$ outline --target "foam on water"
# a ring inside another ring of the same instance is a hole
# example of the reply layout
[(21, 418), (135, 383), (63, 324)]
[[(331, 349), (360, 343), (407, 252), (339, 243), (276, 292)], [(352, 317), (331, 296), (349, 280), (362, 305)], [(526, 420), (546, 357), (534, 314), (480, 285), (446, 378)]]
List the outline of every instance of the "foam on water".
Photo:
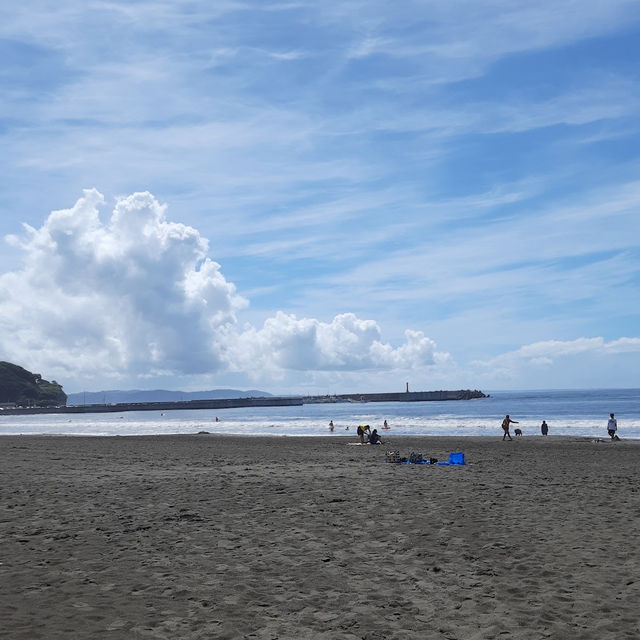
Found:
[(415, 435), (461, 435), (502, 437), (501, 420), (507, 412), (517, 421), (525, 436), (539, 435), (542, 418), (548, 422), (550, 435), (606, 437), (606, 422), (609, 412), (614, 411), (618, 420), (620, 437), (625, 438), (640, 438), (640, 390), (599, 390), (595, 391), (540, 391), (491, 393), (491, 398), (468, 401), (394, 403), (362, 403), (319, 404), (289, 407), (245, 408), (218, 410), (183, 410), (159, 412), (130, 412), (103, 414), (57, 414), (14, 416), (0, 414), (0, 435), (25, 434), (113, 436), (120, 435), (190, 434), (206, 431), (210, 433), (247, 435), (320, 436), (329, 435), (328, 422), (333, 419), (335, 427), (333, 435), (355, 438), (358, 423), (380, 429), (385, 418), (391, 427), (391, 431), (380, 431), (383, 437)]

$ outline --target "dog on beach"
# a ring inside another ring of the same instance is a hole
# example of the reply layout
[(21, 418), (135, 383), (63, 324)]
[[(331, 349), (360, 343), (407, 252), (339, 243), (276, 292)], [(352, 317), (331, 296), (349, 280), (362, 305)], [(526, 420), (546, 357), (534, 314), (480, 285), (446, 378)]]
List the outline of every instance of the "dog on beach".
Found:
[(519, 428), (515, 428), (514, 431), (515, 436), (522, 436), (522, 430)]

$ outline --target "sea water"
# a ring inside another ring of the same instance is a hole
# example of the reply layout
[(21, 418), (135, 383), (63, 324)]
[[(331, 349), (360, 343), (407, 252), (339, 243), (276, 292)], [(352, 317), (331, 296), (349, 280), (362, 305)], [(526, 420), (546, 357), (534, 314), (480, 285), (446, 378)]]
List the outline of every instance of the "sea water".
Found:
[(510, 414), (526, 436), (540, 436), (540, 423), (545, 419), (549, 426), (549, 435), (596, 437), (607, 437), (606, 426), (609, 413), (615, 411), (620, 438), (640, 439), (640, 389), (605, 390), (498, 391), (490, 392), (490, 397), (465, 401), (312, 404), (300, 406), (198, 410), (135, 411), (103, 414), (48, 414), (17, 416), (0, 414), (0, 435), (25, 434), (117, 436), (167, 434), (191, 434), (203, 431), (221, 434), (294, 436), (321, 436), (329, 434), (329, 421), (334, 423), (333, 435), (353, 438), (359, 423), (380, 429), (386, 419), (391, 430), (379, 432), (384, 436), (430, 435), (435, 436), (502, 436), (501, 423), (505, 414)]

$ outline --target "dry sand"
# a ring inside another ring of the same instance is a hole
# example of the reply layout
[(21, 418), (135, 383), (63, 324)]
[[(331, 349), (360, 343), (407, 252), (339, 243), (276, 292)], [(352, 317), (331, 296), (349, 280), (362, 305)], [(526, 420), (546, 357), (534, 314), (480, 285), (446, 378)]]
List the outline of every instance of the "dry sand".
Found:
[[(0, 490), (0, 637), (13, 640), (106, 638), (113, 639), (277, 638), (350, 639), (638, 639), (640, 594), (638, 462), (640, 443), (526, 436), (507, 443), (497, 438), (396, 438), (384, 446), (349, 447), (343, 437), (299, 438), (254, 438), (205, 435), (95, 438), (8, 436), (0, 438), (2, 480)], [(450, 451), (464, 451), (469, 464), (461, 468), (383, 464), (385, 450), (392, 448), (446, 458)]]

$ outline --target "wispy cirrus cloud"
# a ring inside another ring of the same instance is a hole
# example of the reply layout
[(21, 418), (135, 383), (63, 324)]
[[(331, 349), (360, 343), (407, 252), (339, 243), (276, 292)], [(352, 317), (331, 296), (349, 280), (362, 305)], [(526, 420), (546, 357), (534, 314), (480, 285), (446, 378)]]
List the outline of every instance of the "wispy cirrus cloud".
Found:
[[(545, 388), (560, 387), (568, 388), (598, 386), (602, 371), (609, 373), (621, 366), (626, 374), (634, 364), (640, 351), (640, 337), (625, 337), (609, 341), (601, 337), (583, 338), (568, 341), (550, 340), (526, 345), (514, 351), (505, 353), (489, 360), (472, 362), (470, 366), (478, 375), (484, 377), (490, 385), (490, 380), (510, 380), (514, 386), (534, 388)], [(567, 367), (573, 372), (567, 376)], [(583, 369), (576, 369), (576, 364)]]

